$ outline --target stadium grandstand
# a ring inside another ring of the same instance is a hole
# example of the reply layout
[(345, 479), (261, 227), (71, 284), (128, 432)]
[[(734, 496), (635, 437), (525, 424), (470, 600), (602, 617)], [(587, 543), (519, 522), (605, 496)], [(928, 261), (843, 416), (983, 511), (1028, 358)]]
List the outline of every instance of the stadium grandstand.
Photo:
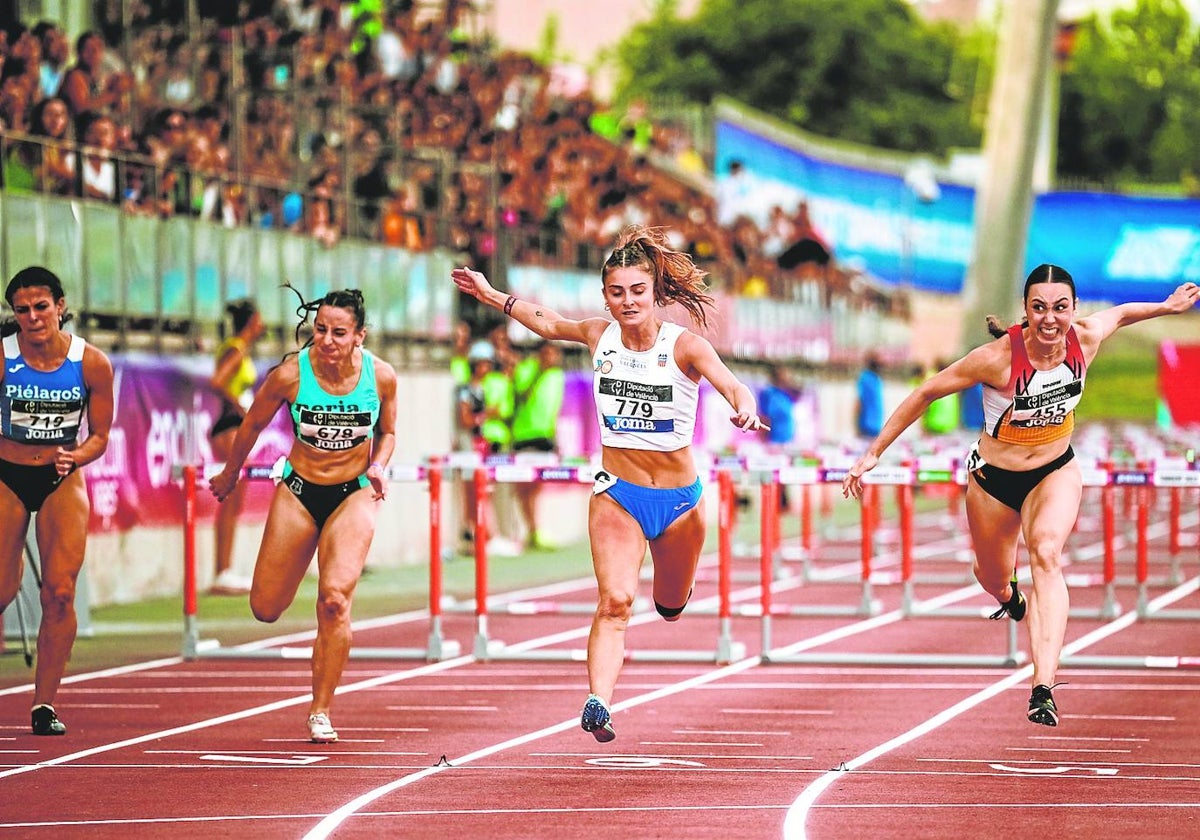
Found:
[[(343, 3), (291, 2), (137, 4), (114, 0), (94, 4), (92, 20), (77, 34), (38, 16), (11, 20), (0, 35), (0, 142), (4, 227), (0, 264), (7, 275), (24, 263), (56, 263), (84, 286), (74, 296), (85, 335), (113, 346), (199, 348), (211, 342), (224, 299), (253, 294), (279, 337), (291, 317), (284, 297), (274, 291), (285, 279), (304, 290), (344, 284), (346, 275), (390, 297), (381, 325), (389, 341), (445, 344), (458, 313), (453, 295), (440, 282), (450, 264), (471, 263), (502, 283), (551, 282), (574, 286), (593, 275), (615, 233), (628, 222), (660, 224), (709, 271), (712, 290), (740, 304), (717, 343), (746, 361), (767, 353), (818, 363), (857, 357), (866, 335), (902, 347), (906, 293), (871, 283), (838, 261), (834, 246), (812, 230), (801, 208), (780, 210), (765, 222), (719, 217), (712, 169), (687, 128), (636, 107), (616, 114), (589, 92), (564, 88), (552, 71), (526, 55), (497, 48), (475, 5), (458, 2)], [(803, 323), (817, 339), (782, 347), (744, 338), (774, 324)]]

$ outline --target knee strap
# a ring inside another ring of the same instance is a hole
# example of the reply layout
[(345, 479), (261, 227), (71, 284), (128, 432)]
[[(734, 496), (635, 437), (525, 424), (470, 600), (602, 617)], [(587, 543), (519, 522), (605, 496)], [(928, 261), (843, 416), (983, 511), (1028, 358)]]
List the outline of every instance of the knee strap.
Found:
[(688, 596), (685, 600), (684, 604), (677, 608), (671, 608), (665, 607), (656, 601), (654, 602), (656, 610), (661, 616), (667, 619), (675, 618), (682, 614), (690, 600), (693, 590), (689, 590)]

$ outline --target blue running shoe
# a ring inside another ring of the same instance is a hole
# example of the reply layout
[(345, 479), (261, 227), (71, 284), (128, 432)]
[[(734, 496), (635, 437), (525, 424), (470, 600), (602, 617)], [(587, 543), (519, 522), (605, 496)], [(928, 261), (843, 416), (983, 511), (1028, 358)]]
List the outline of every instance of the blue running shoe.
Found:
[(603, 743), (610, 742), (616, 738), (615, 731), (611, 724), (611, 715), (608, 708), (600, 697), (594, 694), (590, 694), (585, 702), (581, 716), (581, 727), (584, 731), (592, 733), (597, 741)]

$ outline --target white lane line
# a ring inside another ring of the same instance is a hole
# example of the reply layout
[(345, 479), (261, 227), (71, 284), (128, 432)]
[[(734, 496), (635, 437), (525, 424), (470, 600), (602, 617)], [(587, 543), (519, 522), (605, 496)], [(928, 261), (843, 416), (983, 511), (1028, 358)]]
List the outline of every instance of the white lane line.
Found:
[[(120, 741), (104, 744), (44, 761), (0, 772), (0, 779), (53, 766), (65, 764), (95, 755), (186, 733), (203, 730), (224, 724), (308, 703), (312, 695), (301, 695), (172, 728), (149, 733)], [(349, 693), (367, 689), (386, 682), (393, 682), (427, 675), (463, 665), (474, 660), (469, 656), (464, 656), (381, 677), (375, 678), (339, 688), (337, 694)]]
[[(783, 840), (806, 840), (805, 825), (808, 813), (814, 807), (817, 797), (845, 772), (856, 769), (939, 728), (963, 713), (995, 697), (1004, 691), (1022, 683), (1032, 675), (1033, 667), (1031, 663), (1003, 679), (946, 709), (910, 730), (842, 764), (838, 769), (823, 774), (805, 789), (789, 809), (784, 825)], [(1139, 618), (1138, 612), (1129, 612), (1064, 646), (1062, 652), (1064, 656), (1079, 652), (1133, 625)], [(1158, 610), (1186, 597), (1200, 588), (1200, 578), (1194, 578), (1149, 603), (1150, 610)]]
[[(330, 836), (340, 825), (367, 805), (388, 794), (448, 769), (578, 727), (578, 718), (572, 719), (492, 745), (398, 779), (362, 794), (328, 815), (304, 836), (304, 840), (322, 840)], [(762, 665), (760, 657), (756, 655), (676, 683), (659, 688), (614, 704), (611, 710), (615, 713), (715, 682)], [(895, 610), (799, 641), (783, 649), (782, 654), (789, 655), (807, 649), (818, 647), (903, 620), (905, 616), (901, 610)], [(978, 595), (978, 586), (969, 586), (931, 599), (930, 603), (938, 607)], [(512, 648), (535, 647), (545, 643), (543, 639), (515, 644)], [(649, 622), (655, 616), (633, 616), (629, 624)], [(575, 637), (579, 631), (567, 631), (558, 637)]]

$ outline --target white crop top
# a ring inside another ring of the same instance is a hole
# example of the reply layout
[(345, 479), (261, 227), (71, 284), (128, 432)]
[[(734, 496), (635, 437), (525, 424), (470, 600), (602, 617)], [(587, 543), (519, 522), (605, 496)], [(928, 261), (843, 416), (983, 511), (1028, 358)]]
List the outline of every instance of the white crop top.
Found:
[(621, 341), (620, 325), (614, 322), (608, 326), (598, 342), (594, 356), (593, 392), (603, 445), (616, 448), (669, 452), (684, 448), (692, 444), (698, 403), (699, 385), (682, 372), (675, 361), (675, 344), (686, 328), (670, 322), (662, 322), (657, 339), (651, 349), (639, 352), (626, 349)]

